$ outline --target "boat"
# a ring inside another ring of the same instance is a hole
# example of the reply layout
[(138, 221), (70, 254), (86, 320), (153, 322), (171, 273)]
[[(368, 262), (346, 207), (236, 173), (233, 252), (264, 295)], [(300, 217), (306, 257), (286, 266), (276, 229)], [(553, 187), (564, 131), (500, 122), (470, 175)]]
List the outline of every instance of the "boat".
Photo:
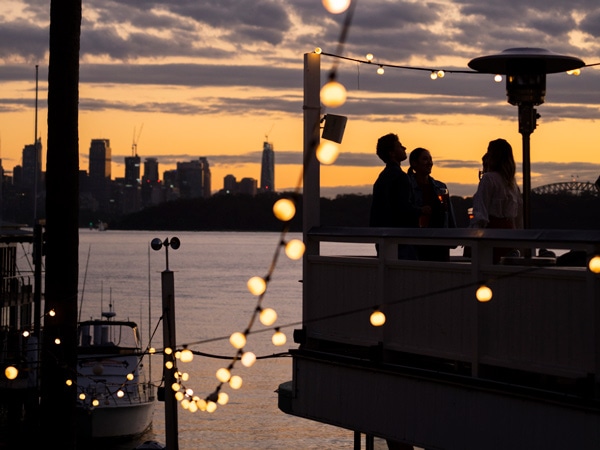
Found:
[(152, 417), (156, 399), (154, 386), (147, 379), (144, 363), (148, 361), (142, 348), (138, 326), (135, 322), (117, 320), (111, 306), (110, 311), (102, 312), (102, 318), (78, 322), (77, 399), (77, 407), (78, 433), (80, 438), (133, 438), (141, 435), (152, 427)]

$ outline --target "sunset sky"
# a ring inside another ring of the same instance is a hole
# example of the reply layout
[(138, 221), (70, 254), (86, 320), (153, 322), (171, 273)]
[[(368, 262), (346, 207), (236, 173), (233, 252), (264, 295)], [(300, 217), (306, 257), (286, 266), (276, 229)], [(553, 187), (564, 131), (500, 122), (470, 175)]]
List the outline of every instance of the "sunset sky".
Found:
[[(338, 64), (338, 79), (348, 89), (348, 100), (342, 107), (321, 111), (349, 117), (338, 162), (321, 170), (322, 195), (371, 192), (371, 186), (382, 166), (374, 151), (378, 136), (394, 131), (409, 150), (419, 146), (429, 148), (435, 161), (432, 175), (448, 184), (452, 195), (471, 196), (475, 190), (481, 157), (489, 141), (502, 136), (512, 144), (520, 170), (522, 138), (518, 131), (517, 107), (507, 103), (505, 83), (495, 83), (491, 74), (449, 72), (443, 79), (431, 80), (427, 71), (386, 67), (383, 75), (375, 74), (379, 64), (469, 72), (469, 60), (515, 47), (535, 47), (582, 59), (589, 67), (582, 67), (580, 76), (548, 74), (546, 101), (536, 109), (541, 116), (531, 139), (532, 187), (564, 181), (595, 181), (600, 174), (600, 65), (600, 16), (598, 0), (505, 0), (449, 0), (431, 1), (359, 0), (340, 56), (363, 60), (368, 52), (374, 55), (373, 65), (321, 56), (322, 82), (334, 64)], [(264, 139), (274, 143), (276, 190), (294, 189), (300, 176), (303, 142), (303, 55), (319, 47), (326, 53), (337, 54), (344, 14), (328, 14), (320, 0), (84, 0), (81, 39), (79, 148), (81, 169), (87, 170), (90, 141), (97, 138), (111, 139), (113, 179), (124, 175), (123, 157), (130, 156), (135, 139), (140, 158), (158, 157), (161, 172), (174, 168), (175, 162), (207, 157), (211, 166), (213, 192), (222, 188), (225, 175), (260, 179), (260, 159)], [(21, 164), (22, 148), (35, 140), (35, 65), (39, 65), (38, 134), (46, 151), (49, 0), (2, 0), (0, 7), (0, 154), (5, 171)]]

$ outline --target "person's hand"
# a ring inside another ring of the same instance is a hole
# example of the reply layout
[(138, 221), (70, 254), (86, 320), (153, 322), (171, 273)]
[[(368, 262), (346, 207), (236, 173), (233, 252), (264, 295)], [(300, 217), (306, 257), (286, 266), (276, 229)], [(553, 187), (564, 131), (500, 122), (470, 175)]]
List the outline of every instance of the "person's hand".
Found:
[(421, 208), (421, 214), (424, 215), (431, 215), (432, 211), (431, 207), (427, 205), (422, 207)]

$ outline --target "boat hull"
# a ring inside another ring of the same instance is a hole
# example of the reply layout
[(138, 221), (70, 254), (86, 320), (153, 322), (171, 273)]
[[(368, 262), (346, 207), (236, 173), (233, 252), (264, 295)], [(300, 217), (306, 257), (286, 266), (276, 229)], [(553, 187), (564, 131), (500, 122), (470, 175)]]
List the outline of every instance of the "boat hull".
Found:
[(81, 408), (78, 409), (77, 427), (80, 438), (122, 438), (139, 436), (152, 427), (152, 419), (155, 402), (151, 402), (132, 405), (106, 406), (88, 410)]

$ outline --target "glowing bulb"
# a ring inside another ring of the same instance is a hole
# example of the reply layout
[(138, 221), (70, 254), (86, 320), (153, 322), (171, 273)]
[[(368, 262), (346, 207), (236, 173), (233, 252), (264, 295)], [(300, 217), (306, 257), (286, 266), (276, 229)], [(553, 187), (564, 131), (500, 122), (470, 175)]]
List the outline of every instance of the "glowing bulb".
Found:
[(92, 406), (96, 407), (99, 406), (100, 403), (98, 399), (93, 399), (92, 404)]
[(175, 399), (178, 401), (182, 401), (184, 397), (184, 393), (180, 391), (179, 391), (175, 393)]
[(368, 53), (366, 56), (367, 61), (371, 62), (373, 60), (374, 56), (372, 53)]
[(333, 164), (336, 160), (339, 154), (339, 146), (334, 142), (327, 140), (323, 140), (325, 141), (321, 141), (316, 151), (316, 156), (320, 163), (327, 165)]
[(222, 392), (220, 393), (219, 393), (217, 402), (221, 405), (225, 405), (228, 403), (229, 399), (229, 397), (227, 393)]
[(168, 355), (172, 354), (172, 349), (167, 347), (167, 348), (164, 349), (164, 354)]
[(314, 51), (314, 53), (319, 54), (323, 53), (322, 52), (322, 49), (320, 47), (316, 47)]
[(305, 249), (305, 245), (302, 241), (297, 239), (293, 239), (288, 242), (285, 247), (285, 252), (288, 257), (293, 260), (298, 260), (303, 256)]
[(207, 404), (206, 411), (210, 413), (212, 413), (217, 409), (217, 405), (215, 402), (209, 401)]
[(180, 390), (181, 386), (179, 383), (174, 382), (171, 386), (171, 389), (176, 392)]
[(272, 339), (272, 343), (276, 346), (281, 346), (285, 344), (287, 339), (284, 333), (280, 331), (277, 331), (273, 334)]
[(189, 374), (184, 372), (184, 373), (181, 374), (181, 380), (184, 381), (188, 381), (189, 379)]
[(185, 390), (185, 392), (188, 397), (192, 397), (194, 393), (193, 389), (189, 388)]
[(184, 399), (181, 400), (181, 405), (183, 409), (187, 410), (189, 408), (190, 402), (189, 400), (184, 398)]
[(256, 355), (252, 352), (246, 352), (242, 355), (241, 359), (241, 363), (246, 367), (251, 367), (256, 361)]
[(60, 338), (56, 338), (54, 341), (54, 342), (56, 345), (60, 345), (61, 343), (61, 342)]
[(378, 75), (383, 75), (385, 72), (384, 68), (382, 67), (384, 66), (379, 66), (376, 72), (377, 72)]
[(28, 330), (24, 330), (22, 334), (24, 338), (25, 337), (29, 337), (30, 333)]
[(206, 411), (207, 407), (207, 402), (203, 399), (198, 399), (195, 401), (200, 411)]
[(373, 326), (378, 327), (384, 325), (386, 318), (384, 314), (381, 311), (377, 310), (371, 314), (370, 318), (370, 322)]
[(430, 75), (430, 78), (433, 80), (437, 79), (438, 77), (437, 73), (432, 71)]
[(134, 378), (134, 374), (132, 373), (128, 373), (126, 377), (128, 381), (132, 381)]
[(445, 72), (443, 70), (439, 70), (437, 71), (437, 75), (439, 78), (443, 78), (445, 76)]
[(48, 313), (49, 316), (54, 317), (56, 314), (55, 310), (53, 309), (51, 309)]
[(497, 73), (494, 77), (494, 81), (498, 83), (502, 81), (503, 78), (502, 75), (498, 74)]
[(323, 5), (327, 11), (333, 14), (338, 14), (346, 11), (350, 4), (352, 0), (322, 0)]
[(239, 349), (243, 348), (246, 344), (246, 337), (243, 333), (239, 332), (234, 332), (230, 337), (229, 341), (234, 348)]
[(590, 271), (597, 274), (600, 273), (600, 256), (595, 256), (590, 259), (590, 260), (588, 264)]
[(14, 380), (18, 375), (18, 369), (17, 369), (13, 366), (8, 366), (5, 370), (5, 374), (6, 378), (10, 380)]
[(230, 371), (226, 368), (219, 368), (216, 373), (216, 377), (219, 381), (224, 383), (229, 381), (231, 377)]
[(261, 295), (265, 292), (266, 288), (266, 282), (262, 277), (258, 277), (257, 276), (250, 278), (247, 283), (247, 286), (250, 292), (254, 295)]
[(185, 349), (181, 351), (180, 359), (182, 363), (188, 363), (192, 361), (194, 356), (191, 350), (187, 349)]
[(486, 302), (491, 300), (492, 296), (492, 291), (489, 287), (485, 286), (481, 286), (477, 289), (476, 293), (476, 297), (478, 301), (482, 302)]
[(67, 386), (71, 386), (73, 385), (73, 381), (71, 379), (67, 379), (65, 383), (66, 383)]
[(148, 350), (148, 353), (152, 354), (156, 353), (156, 349), (154, 347), (150, 347)]
[(180, 351), (176, 351), (174, 355), (174, 356), (176, 359), (180, 359), (181, 355), (181, 352)]
[(168, 361), (165, 363), (165, 367), (170, 370), (170, 369), (174, 368), (172, 367), (174, 366), (172, 361)]
[(190, 402), (187, 409), (191, 412), (194, 413), (198, 410), (198, 407), (196, 402)]
[(84, 399), (85, 401), (86, 395), (84, 393), (80, 393), (78, 397), (79, 399), (83, 401)]
[(229, 384), (232, 389), (240, 389), (242, 385), (242, 378), (239, 376), (235, 375), (234, 377), (233, 375), (229, 381)]
[(278, 200), (273, 206), (273, 212), (276, 218), (281, 221), (286, 222), (292, 219), (296, 213), (296, 209), (294, 203), (289, 199), (284, 198)]
[(260, 313), (259, 317), (260, 321), (263, 325), (268, 326), (272, 325), (276, 320), (277, 318), (277, 314), (275, 310), (271, 308), (264, 308)]
[(569, 75), (579, 76), (581, 74), (581, 70), (578, 68), (576, 69), (567, 71), (566, 73)]
[(333, 80), (326, 83), (323, 87), (320, 92), (320, 97), (322, 102), (325, 106), (333, 108), (338, 107), (344, 104), (346, 100), (347, 95), (345, 87), (340, 83)]
[(119, 389), (117, 392), (117, 397), (119, 398), (123, 398), (125, 394), (124, 394), (123, 390)]

